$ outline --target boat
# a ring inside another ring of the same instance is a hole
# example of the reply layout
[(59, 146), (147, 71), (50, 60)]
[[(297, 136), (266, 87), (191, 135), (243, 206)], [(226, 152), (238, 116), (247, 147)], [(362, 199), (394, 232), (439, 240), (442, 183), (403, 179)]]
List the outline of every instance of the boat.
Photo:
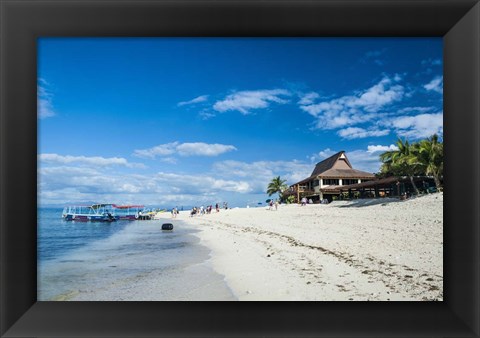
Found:
[(65, 207), (62, 213), (62, 217), (65, 221), (94, 222), (113, 222), (118, 220), (119, 216), (115, 215), (114, 205), (110, 204), (93, 204), (95, 205), (85, 206), (86, 205), (69, 206)]
[(118, 216), (120, 220), (137, 220), (142, 213), (142, 210), (144, 210), (144, 206), (142, 205), (117, 205), (113, 205), (115, 211), (115, 215), (117, 215)]
[(153, 219), (153, 218), (156, 213), (156, 212), (147, 208), (144, 209), (139, 212), (138, 220), (149, 220)]

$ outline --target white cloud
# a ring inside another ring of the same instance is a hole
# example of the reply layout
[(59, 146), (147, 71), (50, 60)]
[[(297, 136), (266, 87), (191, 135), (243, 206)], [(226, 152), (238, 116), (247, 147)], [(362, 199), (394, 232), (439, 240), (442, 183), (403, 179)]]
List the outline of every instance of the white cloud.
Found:
[(127, 204), (138, 204), (151, 205), (164, 207), (179, 206), (177, 207), (205, 204), (218, 200), (218, 196), (168, 193), (164, 192), (161, 194), (147, 194), (123, 192), (111, 192), (99, 194), (94, 192), (80, 191), (76, 188), (65, 188), (61, 189), (47, 191), (45, 190), (40, 191), (38, 198), (40, 205), (53, 204), (68, 205), (89, 202), (106, 203)]
[(434, 114), (422, 114), (414, 116), (406, 116), (395, 118), (390, 121), (391, 125), (396, 129), (398, 135), (408, 138), (416, 139), (425, 138), (430, 136), (434, 134), (443, 134), (443, 113), (438, 113)]
[(92, 176), (100, 174), (100, 172), (98, 169), (90, 168), (85, 168), (65, 166), (58, 167), (42, 167), (38, 170), (40, 174), (43, 174), (48, 177), (54, 179), (59, 179), (63, 176), (70, 176), (74, 177), (80, 175), (85, 177)]
[(205, 102), (207, 101), (209, 96), (207, 95), (201, 95), (203, 96), (199, 96), (191, 100), (187, 101), (180, 102), (179, 101), (178, 106), (192, 105), (193, 104)]
[(367, 130), (362, 128), (354, 127), (350, 127), (348, 128), (342, 129), (337, 132), (337, 134), (341, 137), (345, 139), (353, 139), (371, 137), (376, 137), (388, 135), (391, 132), (387, 129), (381, 130), (375, 129), (371, 129)]
[(321, 96), (318, 93), (314, 92), (309, 92), (309, 93), (302, 95), (300, 100), (298, 102), (299, 105), (310, 105), (314, 103), (316, 99), (317, 99)]
[(370, 153), (384, 152), (389, 151), (393, 151), (398, 150), (398, 147), (392, 144), (388, 146), (378, 145), (369, 145), (367, 148), (367, 152)]
[(59, 203), (89, 201), (140, 203), (165, 205), (168, 195), (171, 201), (196, 203), (207, 198), (211, 201), (220, 193), (235, 193), (246, 194), (253, 190), (248, 180), (217, 177), (209, 173), (202, 173), (198, 175), (160, 172), (148, 175), (130, 174), (120, 174), (100, 169), (60, 166), (58, 167), (39, 167), (39, 190), (42, 203)]
[(362, 58), (361, 57), (360, 62), (365, 63), (367, 63), (370, 59), (371, 61), (379, 66), (381, 66), (385, 64), (385, 61), (379, 58), (382, 55), (386, 52), (386, 48), (378, 50), (373, 50), (366, 52)]
[(403, 108), (398, 111), (398, 114), (419, 113), (424, 113), (429, 112), (435, 110), (435, 107), (422, 107), (416, 106), (414, 107), (407, 107)]
[(246, 193), (251, 191), (249, 183), (242, 180), (221, 179), (211, 176), (213, 175), (192, 175), (160, 172), (152, 176), (153, 181), (157, 183), (162, 183), (165, 185), (175, 189), (179, 193), (203, 194), (220, 191), (224, 191), (242, 193)]
[(250, 114), (252, 109), (268, 108), (271, 103), (284, 104), (290, 102), (284, 97), (292, 95), (289, 91), (282, 89), (275, 89), (271, 90), (241, 91), (229, 95), (222, 100), (218, 101), (213, 105), (213, 109), (218, 112), (237, 111), (245, 115)]
[(331, 148), (327, 148), (323, 150), (318, 153), (319, 157), (325, 159), (323, 158), (327, 158), (335, 154), (337, 152), (330, 149)]
[(315, 104), (304, 105), (300, 104), (300, 108), (316, 118), (316, 128), (321, 129), (334, 129), (367, 122), (380, 117), (382, 114), (378, 111), (389, 105), (402, 99), (404, 95), (404, 87), (397, 83), (401, 78), (396, 75), (393, 79), (385, 77), (378, 83), (368, 89), (358, 92), (354, 95), (345, 96), (328, 101), (326, 101)]
[(440, 59), (433, 59), (429, 58), (429, 59), (422, 60), (421, 63), (422, 65), (433, 66), (438, 66), (442, 65), (442, 60)]
[(308, 157), (311, 163), (312, 162), (318, 162), (327, 158), (333, 155), (337, 152), (329, 148), (325, 148), (327, 149), (322, 150), (317, 153), (313, 154), (312, 155)]
[(177, 159), (173, 157), (166, 157), (159, 159), (163, 162), (171, 164), (175, 164), (177, 163)]
[(144, 164), (138, 163), (130, 163), (124, 158), (116, 157), (106, 158), (98, 156), (89, 157), (83, 156), (60, 155), (52, 153), (44, 153), (38, 155), (38, 159), (42, 162), (47, 163), (52, 163), (69, 164), (73, 163), (84, 164), (92, 166), (110, 166), (115, 165), (128, 167), (135, 168), (145, 168)]
[(217, 144), (210, 144), (199, 142), (193, 143), (187, 143), (179, 144), (176, 148), (179, 155), (184, 156), (217, 156), (224, 153), (231, 151), (237, 150), (237, 148), (231, 145)]
[(54, 116), (56, 115), (53, 105), (53, 95), (47, 88), (48, 82), (43, 79), (38, 79), (37, 90), (37, 112), (38, 118), (42, 119)]
[(345, 152), (353, 168), (358, 170), (365, 171), (371, 173), (375, 173), (379, 171), (381, 164), (378, 154), (370, 152), (363, 150), (353, 150), (355, 151)]
[(141, 185), (131, 181), (132, 175), (128, 181), (124, 177), (110, 173), (105, 173), (100, 170), (89, 168), (70, 167), (66, 166), (58, 167), (41, 167), (38, 171), (40, 175), (39, 179), (40, 191), (53, 191), (71, 188), (80, 193), (84, 193), (100, 195), (107, 193), (137, 193), (141, 190)]
[(53, 105), (52, 104), (51, 99), (42, 99), (38, 98), (37, 103), (38, 117), (42, 119), (54, 116), (56, 115), (53, 109)]
[[(146, 174), (122, 174), (108, 170), (104, 167), (74, 167), (70, 166), (46, 167), (39, 166), (39, 200), (43, 203), (80, 203), (84, 201), (89, 201), (123, 203), (139, 203), (165, 206), (172, 203), (176, 205), (197, 205), (225, 200), (224, 196), (228, 196), (232, 201), (236, 199), (240, 201), (244, 198), (262, 199), (265, 195), (266, 187), (272, 178), (279, 175), (290, 184), (297, 182), (309, 176), (313, 170), (314, 164), (294, 160), (292, 161), (259, 161), (255, 162), (223, 161), (214, 164), (211, 171), (194, 174), (189, 174), (174, 172), (161, 172)], [(366, 164), (372, 165), (371, 155), (364, 151), (363, 157), (355, 152), (351, 155), (354, 160), (358, 161), (357, 169), (369, 168)], [(331, 153), (331, 149), (326, 149), (322, 154)]]
[(179, 142), (171, 142), (173, 143), (169, 143), (156, 146), (151, 148), (145, 149), (135, 150), (133, 155), (139, 157), (144, 158), (152, 158), (152, 159), (158, 156), (162, 156), (171, 155), (175, 153), (176, 152), (176, 148), (179, 144)]
[(216, 156), (231, 151), (237, 150), (237, 148), (232, 145), (216, 144), (209, 144), (201, 142), (187, 143), (182, 143), (178, 142), (173, 142), (156, 146), (152, 148), (139, 150), (134, 150), (134, 156), (145, 158), (155, 158), (158, 156), (164, 156), (176, 154), (183, 156), (210, 156), (208, 157)]
[[(347, 104), (353, 106), (357, 106), (369, 112), (376, 112), (386, 105), (401, 99), (404, 93), (404, 89), (402, 85), (393, 84), (391, 79), (388, 78), (384, 78), (377, 84), (373, 86), (367, 90), (359, 93), (359, 95), (349, 102), (347, 99)], [(395, 81), (399, 81), (398, 77)]]
[(287, 181), (287, 184), (292, 184), (309, 176), (313, 169), (311, 164), (293, 160), (295, 161), (259, 161), (247, 163), (248, 162), (232, 161), (224, 161), (215, 163), (213, 167), (213, 172), (220, 177), (238, 177), (248, 182), (251, 188), (251, 193), (264, 193), (268, 184), (274, 176), (279, 176)]
[(443, 76), (437, 76), (428, 83), (429, 84), (424, 85), (424, 88), (428, 91), (433, 91), (438, 93), (441, 94), (443, 93)]
[(216, 114), (206, 111), (203, 111), (199, 113), (199, 115), (202, 119), (203, 120), (207, 120), (212, 118), (216, 116)]

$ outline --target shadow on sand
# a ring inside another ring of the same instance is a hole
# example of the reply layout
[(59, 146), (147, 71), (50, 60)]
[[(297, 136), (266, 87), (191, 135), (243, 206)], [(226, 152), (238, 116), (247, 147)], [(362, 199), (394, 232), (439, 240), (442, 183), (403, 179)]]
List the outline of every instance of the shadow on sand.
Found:
[(401, 202), (403, 201), (397, 198), (380, 198), (376, 199), (361, 199), (346, 201), (337, 201), (341, 203), (346, 203), (342, 205), (338, 205), (337, 207), (341, 208), (360, 207), (364, 207), (381, 204), (386, 205), (392, 203), (396, 203)]

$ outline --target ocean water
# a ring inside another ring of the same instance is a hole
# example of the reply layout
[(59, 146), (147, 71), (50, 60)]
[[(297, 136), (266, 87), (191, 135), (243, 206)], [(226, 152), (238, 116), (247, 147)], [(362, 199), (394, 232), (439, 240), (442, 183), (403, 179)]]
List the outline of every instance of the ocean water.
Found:
[(38, 281), (37, 297), (39, 301), (56, 300), (117, 301), (124, 300), (154, 301), (163, 300), (234, 300), (235, 298), (223, 280), (223, 276), (216, 274), (208, 264), (209, 250), (200, 244), (195, 234), (197, 230), (190, 228), (180, 221), (171, 219), (175, 229), (171, 232), (161, 231), (161, 224), (166, 221), (120, 221), (109, 223), (85, 222), (66, 222), (61, 217), (62, 209), (52, 208), (38, 208), (38, 237), (37, 241), (38, 259), (37, 273)]

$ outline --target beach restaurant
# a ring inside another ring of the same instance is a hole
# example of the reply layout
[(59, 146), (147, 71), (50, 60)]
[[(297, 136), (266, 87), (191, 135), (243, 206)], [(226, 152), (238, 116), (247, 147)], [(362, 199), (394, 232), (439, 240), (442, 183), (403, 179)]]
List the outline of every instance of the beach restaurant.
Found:
[(354, 169), (347, 157), (345, 151), (341, 151), (316, 164), (315, 168), (310, 176), (292, 185), (283, 192), (283, 197), (294, 196), (297, 203), (304, 197), (317, 203), (326, 198), (329, 202), (335, 198), (340, 196), (341, 192), (338, 188), (349, 185), (365, 183), (374, 179), (374, 174)]
[(391, 177), (384, 178), (346, 186), (337, 187), (336, 190), (340, 193), (342, 197), (348, 198), (352, 198), (356, 197), (361, 198), (396, 197), (404, 198), (409, 195), (413, 195), (415, 191), (411, 181), (412, 178), (418, 190), (427, 193), (436, 191), (434, 180), (432, 177), (424, 176), (416, 176), (411, 178), (406, 176), (393, 176)]

